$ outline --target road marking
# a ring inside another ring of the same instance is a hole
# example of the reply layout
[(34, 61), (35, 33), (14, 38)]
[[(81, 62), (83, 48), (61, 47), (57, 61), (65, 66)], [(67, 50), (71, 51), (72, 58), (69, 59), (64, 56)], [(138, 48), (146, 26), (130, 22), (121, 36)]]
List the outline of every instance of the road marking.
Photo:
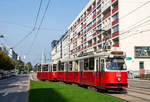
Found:
[(8, 94), (8, 92), (6, 92), (1, 96), (7, 96)]

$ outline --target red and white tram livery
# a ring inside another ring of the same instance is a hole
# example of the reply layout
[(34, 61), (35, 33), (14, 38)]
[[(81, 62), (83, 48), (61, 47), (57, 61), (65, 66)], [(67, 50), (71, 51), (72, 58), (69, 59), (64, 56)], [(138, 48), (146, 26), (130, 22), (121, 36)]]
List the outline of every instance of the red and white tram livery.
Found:
[[(124, 58), (125, 60), (125, 54), (121, 51), (111, 51), (107, 52), (93, 53), (91, 54), (83, 55), (80, 57), (79, 57), (72, 59), (61, 60), (57, 63), (53, 64), (52, 62), (51, 64), (47, 66), (49, 68), (45, 71), (39, 68), (40, 69), (38, 73), (37, 71), (37, 78), (41, 79), (50, 80), (69, 82), (75, 83), (83, 85), (87, 85), (96, 87), (100, 89), (121, 89), (126, 88), (128, 87), (127, 78), (127, 72), (125, 63)], [(42, 72), (42, 76), (41, 74)]]

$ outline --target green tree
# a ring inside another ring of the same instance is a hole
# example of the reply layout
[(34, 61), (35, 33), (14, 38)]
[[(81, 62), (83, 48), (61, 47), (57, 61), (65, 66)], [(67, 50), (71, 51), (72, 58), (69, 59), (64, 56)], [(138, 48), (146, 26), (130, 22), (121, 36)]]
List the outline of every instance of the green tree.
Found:
[(32, 62), (28, 62), (25, 66), (25, 70), (27, 71), (31, 71), (33, 68), (32, 64), (30, 63)]
[(38, 64), (34, 65), (33, 71), (36, 72), (38, 71)]
[(8, 56), (7, 55), (5, 52), (1, 51), (0, 52), (0, 69), (5, 70), (11, 70), (15, 68), (15, 61), (13, 60)]
[(17, 68), (20, 74), (21, 70), (24, 70), (24, 62), (20, 60), (17, 60), (15, 66), (16, 70)]

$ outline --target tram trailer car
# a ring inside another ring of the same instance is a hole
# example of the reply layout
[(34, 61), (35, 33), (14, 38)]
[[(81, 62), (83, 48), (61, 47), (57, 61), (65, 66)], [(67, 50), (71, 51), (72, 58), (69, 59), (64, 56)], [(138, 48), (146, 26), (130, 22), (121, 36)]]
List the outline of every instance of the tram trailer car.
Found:
[[(56, 64), (51, 63), (51, 66), (48, 73), (43, 71), (42, 74), (43, 75), (41, 79), (44, 79), (49, 80), (48, 76), (52, 76), (50, 78), (50, 80), (58, 81), (71, 82), (80, 84), (85, 85), (94, 86), (100, 89), (123, 89), (128, 87), (127, 78), (127, 72), (125, 63), (124, 58), (125, 60), (125, 54), (121, 51), (111, 51), (113, 52), (108, 52), (96, 53), (89, 55), (80, 57), (73, 59), (65, 60), (61, 60)], [(39, 73), (38, 71), (37, 75)], [(41, 75), (40, 73), (39, 77)]]

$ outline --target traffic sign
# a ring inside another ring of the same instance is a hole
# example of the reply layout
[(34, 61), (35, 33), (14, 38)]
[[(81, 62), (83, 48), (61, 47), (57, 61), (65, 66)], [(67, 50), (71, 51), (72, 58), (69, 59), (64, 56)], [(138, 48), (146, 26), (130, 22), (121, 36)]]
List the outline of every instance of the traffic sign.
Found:
[(107, 42), (105, 42), (104, 46), (109, 46), (109, 43)]
[(132, 59), (132, 57), (126, 57), (127, 62), (128, 61), (131, 61)]

